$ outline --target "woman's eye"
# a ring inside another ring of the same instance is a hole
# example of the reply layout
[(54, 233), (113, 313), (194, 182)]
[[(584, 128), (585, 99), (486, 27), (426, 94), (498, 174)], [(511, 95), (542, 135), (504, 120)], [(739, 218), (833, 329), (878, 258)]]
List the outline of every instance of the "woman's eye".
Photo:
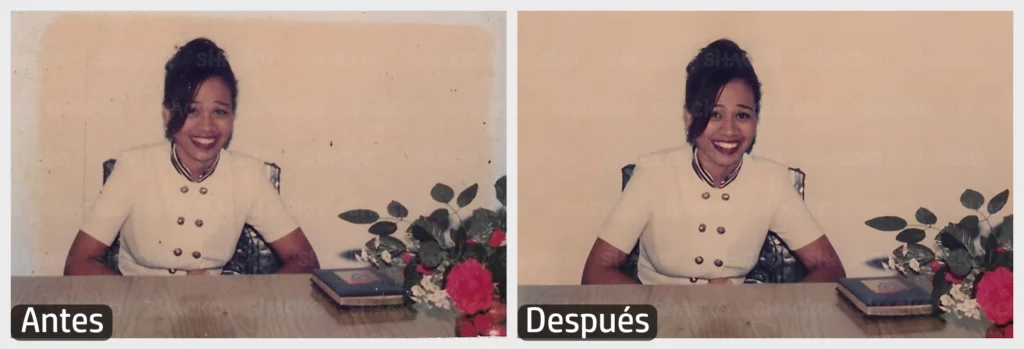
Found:
[(717, 118), (721, 117), (721, 114), (718, 112), (712, 112), (711, 115), (712, 118)]
[(193, 107), (188, 109), (188, 115), (194, 115), (198, 114), (198, 109)]
[(224, 116), (228, 115), (228, 112), (225, 110), (221, 109), (217, 109), (215, 112), (216, 115), (220, 116)]
[(746, 113), (740, 113), (736, 116), (741, 119), (749, 119), (750, 117), (750, 115)]

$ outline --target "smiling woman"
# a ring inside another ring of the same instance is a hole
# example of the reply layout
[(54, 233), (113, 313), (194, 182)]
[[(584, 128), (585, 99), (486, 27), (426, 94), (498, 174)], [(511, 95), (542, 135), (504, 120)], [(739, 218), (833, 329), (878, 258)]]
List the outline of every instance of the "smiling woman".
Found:
[[(641, 157), (634, 169), (632, 177), (600, 231), (584, 267), (583, 284), (623, 283), (628, 284), (689, 284), (742, 283), (757, 263), (759, 253), (769, 231), (776, 233), (807, 268), (806, 282), (834, 281), (846, 274), (835, 251), (803, 202), (802, 193), (794, 189), (790, 168), (750, 154), (757, 134), (761, 95), (760, 83), (746, 52), (733, 42), (722, 39), (705, 46), (688, 65), (684, 112), (687, 146), (659, 151)], [(629, 251), (639, 243), (639, 259), (635, 278), (620, 271)]]
[[(320, 266), (309, 242), (266, 177), (263, 162), (226, 149), (232, 136), (238, 91), (236, 79), (224, 51), (208, 39), (198, 38), (181, 47), (165, 66), (163, 117), (167, 142), (142, 146), (124, 152), (117, 158), (117, 166), (109, 176), (93, 209), (87, 216), (72, 244), (65, 263), (64, 275), (196, 275), (219, 274), (232, 258), (239, 235), (247, 224), (260, 233), (284, 264), (278, 271), (282, 273), (304, 273)], [(116, 241), (121, 247), (115, 269), (98, 261)]]

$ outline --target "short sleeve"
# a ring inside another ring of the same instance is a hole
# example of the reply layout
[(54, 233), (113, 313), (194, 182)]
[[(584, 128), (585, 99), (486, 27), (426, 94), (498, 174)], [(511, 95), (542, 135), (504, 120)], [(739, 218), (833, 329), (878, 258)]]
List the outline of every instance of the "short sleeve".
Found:
[(787, 244), (790, 249), (795, 250), (802, 248), (824, 235), (823, 230), (811, 214), (799, 191), (793, 185), (793, 176), (779, 176), (783, 179), (776, 182), (776, 188), (779, 198), (770, 230), (774, 232)]
[(121, 156), (117, 162), (103, 186), (94, 206), (87, 214), (80, 229), (84, 232), (108, 246), (112, 245), (120, 230), (132, 211), (133, 199), (132, 194), (136, 192), (136, 180), (140, 175), (137, 161), (126, 156)]
[(267, 242), (273, 242), (285, 236), (298, 228), (298, 224), (288, 211), (283, 200), (263, 172), (256, 170), (252, 180), (253, 186), (256, 193), (247, 216), (247, 223), (253, 226)]
[(650, 220), (652, 211), (650, 191), (651, 169), (638, 162), (632, 176), (620, 195), (611, 212), (602, 225), (597, 236), (628, 255), (637, 243), (640, 236)]

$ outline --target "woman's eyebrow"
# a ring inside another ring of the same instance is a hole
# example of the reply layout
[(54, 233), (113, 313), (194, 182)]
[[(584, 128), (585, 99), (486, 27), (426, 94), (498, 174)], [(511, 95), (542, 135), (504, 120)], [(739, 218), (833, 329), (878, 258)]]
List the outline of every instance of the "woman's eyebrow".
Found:
[(738, 104), (736, 105), (742, 108), (743, 108), (747, 109), (751, 111), (755, 110), (751, 107), (743, 104)]
[(226, 107), (230, 108), (230, 104), (229, 104), (225, 102), (219, 101), (215, 101), (215, 103), (223, 106)]

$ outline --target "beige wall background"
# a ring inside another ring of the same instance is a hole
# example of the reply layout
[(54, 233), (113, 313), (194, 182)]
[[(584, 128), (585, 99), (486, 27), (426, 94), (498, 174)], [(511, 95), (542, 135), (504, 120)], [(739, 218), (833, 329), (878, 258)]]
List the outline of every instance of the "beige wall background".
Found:
[[(958, 198), (967, 187), (990, 197), (1012, 185), (1012, 13), (821, 13), (807, 12), (565, 13), (518, 13), (518, 52), (519, 284), (579, 284), (583, 265), (599, 226), (617, 198), (621, 184), (620, 168), (646, 152), (685, 144), (682, 114), (686, 64), (703, 46), (718, 38), (732, 38), (750, 53), (763, 85), (763, 107), (755, 153), (802, 169), (808, 174), (806, 201), (836, 247), (851, 277), (885, 273), (865, 266), (866, 259), (886, 255), (898, 246), (894, 233), (877, 232), (863, 224), (872, 217), (891, 214), (910, 218), (921, 205), (932, 210), (942, 222), (956, 222), (971, 212), (961, 206)], [(1000, 213), (1012, 213), (1012, 200)]]
[(341, 221), (336, 215), (353, 208), (371, 208), (383, 213), (389, 201), (400, 200), (414, 214), (427, 214), (437, 207), (428, 194), (436, 182), (448, 183), (458, 191), (476, 182), (481, 186), (475, 206), (496, 204), (492, 183), (505, 172), (505, 21), (504, 12), (344, 13), (12, 13), (12, 166), (12, 275), (59, 275), (64, 258), (80, 222), (101, 188), (102, 162), (126, 148), (162, 140), (160, 114), (164, 63), (175, 53), (175, 46), (204, 35), (225, 49), (239, 79), (240, 92), (235, 134), (231, 148), (282, 166), (281, 195), (306, 232), (325, 267), (342, 267), (350, 263), (339, 256), (343, 250), (361, 247), (371, 236), (365, 228)]

